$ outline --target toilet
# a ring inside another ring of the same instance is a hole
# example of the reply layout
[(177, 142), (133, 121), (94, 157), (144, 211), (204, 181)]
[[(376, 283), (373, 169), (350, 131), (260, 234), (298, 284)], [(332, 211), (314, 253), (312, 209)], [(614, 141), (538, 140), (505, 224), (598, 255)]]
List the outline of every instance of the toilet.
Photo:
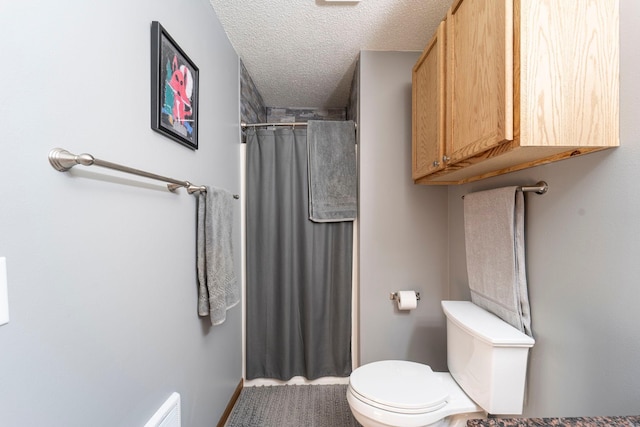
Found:
[(365, 427), (410, 427), (466, 425), (466, 419), (485, 417), (489, 414), (502, 415), (517, 415), (522, 414), (528, 352), (534, 344), (534, 340), (494, 315), (468, 301), (442, 301), (442, 307), (447, 319), (447, 361), (449, 372), (433, 372), (428, 365), (408, 361), (394, 360), (379, 361), (366, 364), (354, 370), (350, 376), (347, 397), (350, 408), (357, 421)]

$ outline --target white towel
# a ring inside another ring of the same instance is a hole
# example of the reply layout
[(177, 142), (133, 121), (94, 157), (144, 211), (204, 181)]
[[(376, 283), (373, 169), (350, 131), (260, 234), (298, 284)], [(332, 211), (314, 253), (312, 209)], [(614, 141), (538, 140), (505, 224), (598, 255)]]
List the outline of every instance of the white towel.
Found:
[(197, 245), (198, 299), (198, 315), (203, 316), (209, 316), (213, 326), (223, 323), (226, 318), (226, 310), (236, 305), (240, 299), (240, 293), (239, 284), (236, 278), (233, 251), (232, 225), (233, 217), (233, 195), (223, 190), (207, 187), (207, 192), (198, 192)]
[(353, 221), (357, 214), (357, 166), (355, 140), (355, 126), (353, 121), (309, 121), (307, 128), (308, 168), (309, 202), (309, 218), (315, 222), (330, 222)]
[(524, 240), (524, 196), (515, 186), (467, 194), (464, 199), (464, 216), (467, 269), (472, 302), (477, 305), (493, 313), (526, 334), (532, 337), (530, 311), (526, 278)]

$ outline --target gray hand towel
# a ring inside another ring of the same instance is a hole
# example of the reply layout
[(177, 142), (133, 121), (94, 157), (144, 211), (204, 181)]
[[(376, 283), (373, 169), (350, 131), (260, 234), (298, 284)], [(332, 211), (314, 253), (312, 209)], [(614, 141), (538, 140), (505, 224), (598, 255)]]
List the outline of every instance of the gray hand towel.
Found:
[(352, 221), (357, 217), (357, 166), (355, 140), (355, 126), (353, 121), (309, 121), (307, 127), (308, 171), (309, 199), (309, 218), (315, 222), (329, 222)]
[(524, 196), (515, 186), (467, 194), (464, 199), (465, 240), (468, 276), (472, 302), (477, 305), (493, 313), (526, 334), (532, 337), (530, 311), (526, 278), (524, 242)]
[(212, 325), (218, 325), (226, 320), (226, 310), (237, 304), (240, 299), (239, 283), (236, 279), (233, 252), (232, 226), (233, 214), (233, 195), (223, 190), (207, 187), (207, 192), (198, 192), (197, 245), (198, 299), (198, 315), (203, 316), (209, 315)]

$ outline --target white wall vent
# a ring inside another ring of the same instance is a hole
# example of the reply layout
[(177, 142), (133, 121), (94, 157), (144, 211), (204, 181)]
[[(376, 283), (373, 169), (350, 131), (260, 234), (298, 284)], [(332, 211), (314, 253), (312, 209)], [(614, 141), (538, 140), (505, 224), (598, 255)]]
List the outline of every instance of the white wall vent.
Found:
[(179, 393), (174, 392), (165, 402), (145, 425), (145, 427), (181, 427), (181, 402)]

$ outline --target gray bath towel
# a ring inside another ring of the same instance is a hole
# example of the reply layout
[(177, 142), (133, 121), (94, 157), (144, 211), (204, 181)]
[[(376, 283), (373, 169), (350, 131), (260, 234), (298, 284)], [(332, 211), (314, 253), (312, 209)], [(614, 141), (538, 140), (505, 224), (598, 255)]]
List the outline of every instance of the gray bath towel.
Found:
[(353, 121), (309, 121), (307, 128), (309, 202), (309, 218), (315, 222), (329, 222), (352, 221), (357, 217), (357, 168), (355, 140), (355, 127)]
[(232, 232), (233, 210), (233, 195), (223, 190), (206, 187), (208, 191), (198, 193), (197, 243), (198, 301), (198, 315), (203, 316), (209, 315), (212, 325), (218, 325), (226, 320), (226, 310), (237, 304), (240, 299), (240, 289), (235, 273)]
[(524, 240), (524, 196), (515, 186), (467, 194), (464, 199), (464, 215), (467, 268), (472, 302), (477, 305), (493, 313), (528, 335), (532, 337), (530, 311), (526, 278)]

